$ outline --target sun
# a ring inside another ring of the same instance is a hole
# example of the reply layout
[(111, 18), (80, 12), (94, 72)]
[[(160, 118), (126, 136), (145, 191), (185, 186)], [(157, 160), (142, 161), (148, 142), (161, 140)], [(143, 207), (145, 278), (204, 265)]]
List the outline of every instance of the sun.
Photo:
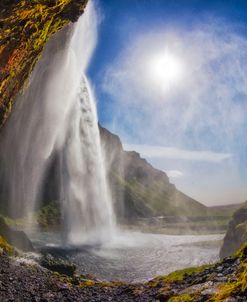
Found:
[(163, 91), (168, 91), (181, 81), (184, 71), (184, 67), (181, 59), (177, 56), (171, 52), (167, 50), (160, 52), (150, 56), (150, 59), (148, 63), (148, 71), (149, 75), (152, 80), (153, 84), (156, 84)]

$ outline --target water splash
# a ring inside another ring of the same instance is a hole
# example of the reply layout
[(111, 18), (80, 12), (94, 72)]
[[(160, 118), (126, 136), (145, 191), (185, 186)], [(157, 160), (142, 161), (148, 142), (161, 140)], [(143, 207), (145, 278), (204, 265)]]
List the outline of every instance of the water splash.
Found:
[(84, 14), (75, 25), (63, 30), (54, 36), (47, 45), (42, 56), (33, 73), (28, 89), (18, 99), (12, 115), (7, 124), (1, 146), (2, 171), (3, 175), (5, 196), (8, 196), (10, 209), (13, 216), (25, 216), (32, 215), (39, 206), (42, 196), (47, 171), (55, 153), (59, 158), (57, 170), (59, 173), (60, 185), (59, 196), (63, 217), (63, 238), (65, 244), (97, 243), (110, 238), (114, 228), (114, 215), (107, 183), (105, 167), (101, 147), (94, 97), (85, 73), (97, 40), (97, 16), (92, 2), (90, 2)]

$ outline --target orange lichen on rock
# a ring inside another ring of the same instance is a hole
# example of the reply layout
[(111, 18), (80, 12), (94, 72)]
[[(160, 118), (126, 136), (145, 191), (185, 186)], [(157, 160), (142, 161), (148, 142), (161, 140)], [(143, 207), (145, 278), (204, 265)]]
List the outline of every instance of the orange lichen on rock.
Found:
[[(25, 45), (22, 43), (19, 47), (18, 49), (14, 49), (12, 54), (9, 58), (6, 65), (5, 64), (5, 69), (2, 70), (10, 73), (11, 76), (11, 71), (20, 69), (21, 65), (20, 67), (19, 61), (20, 63), (25, 57), (26, 53), (25, 49)], [(13, 75), (14, 77), (14, 74)]]

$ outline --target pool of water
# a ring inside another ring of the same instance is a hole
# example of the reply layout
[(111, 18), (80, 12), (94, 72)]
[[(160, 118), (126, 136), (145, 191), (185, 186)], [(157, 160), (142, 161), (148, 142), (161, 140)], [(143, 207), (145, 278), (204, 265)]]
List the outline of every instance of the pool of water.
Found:
[(142, 282), (154, 278), (155, 276), (167, 274), (175, 270), (187, 267), (200, 265), (217, 261), (219, 252), (220, 240), (223, 239), (223, 235), (178, 235), (180, 236), (157, 234), (149, 234), (137, 232), (122, 232), (117, 233), (113, 239), (101, 245), (61, 248), (58, 237), (54, 234), (48, 233), (41, 233), (32, 238), (35, 246), (40, 248), (46, 246), (46, 249), (55, 255), (66, 257), (77, 265), (78, 271), (82, 274), (90, 274), (102, 280), (118, 280), (132, 282)]

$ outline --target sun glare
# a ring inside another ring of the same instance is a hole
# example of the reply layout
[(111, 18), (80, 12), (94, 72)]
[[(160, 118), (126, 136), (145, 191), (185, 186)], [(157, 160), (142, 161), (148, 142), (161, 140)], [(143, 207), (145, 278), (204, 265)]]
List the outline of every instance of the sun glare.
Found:
[(181, 80), (183, 73), (183, 65), (180, 59), (175, 55), (174, 55), (168, 51), (164, 51), (155, 55), (150, 58), (148, 71), (151, 78), (153, 82), (154, 83), (159, 86), (159, 88), (163, 90), (161, 91), (166, 91), (171, 89), (174, 86)]

